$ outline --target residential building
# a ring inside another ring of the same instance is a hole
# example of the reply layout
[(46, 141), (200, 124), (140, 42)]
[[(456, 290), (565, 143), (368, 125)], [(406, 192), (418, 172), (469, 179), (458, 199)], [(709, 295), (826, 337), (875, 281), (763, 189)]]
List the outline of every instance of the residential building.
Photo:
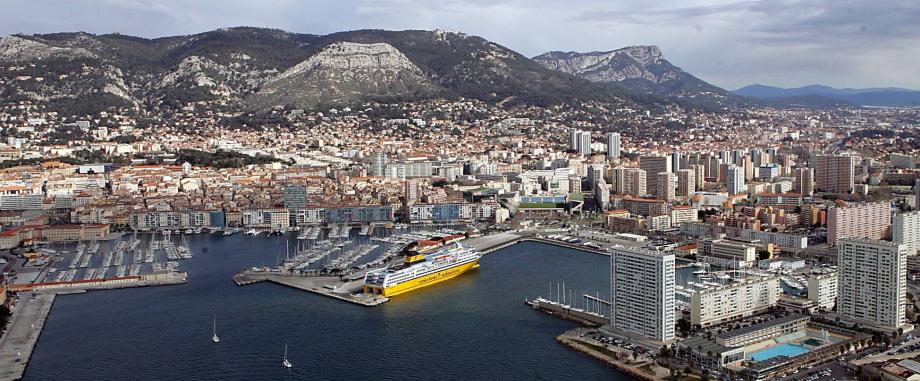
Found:
[(657, 174), (657, 181), (656, 181), (658, 188), (656, 192), (658, 199), (670, 202), (676, 198), (677, 184), (677, 175), (669, 172), (661, 172)]
[(894, 329), (905, 323), (907, 278), (907, 250), (904, 245), (882, 240), (859, 238), (843, 238), (838, 242), (837, 251), (838, 277), (839, 283), (837, 305), (837, 312), (844, 318)]
[(814, 180), (814, 169), (810, 168), (797, 168), (794, 172), (793, 192), (800, 194), (807, 197), (813, 195), (815, 187)]
[(597, 204), (601, 211), (605, 211), (609, 208), (610, 200), (610, 189), (609, 185), (605, 182), (601, 180), (594, 183), (593, 191), (595, 200)]
[(621, 143), (620, 134), (616, 132), (611, 132), (607, 134), (607, 155), (606, 155), (608, 159), (616, 159), (620, 157), (621, 153)]
[(264, 228), (274, 230), (286, 230), (290, 225), (290, 212), (286, 209), (272, 208), (274, 209), (251, 209), (242, 211), (242, 222), (243, 226), (255, 228)]
[(920, 250), (920, 211), (910, 211), (912, 212), (898, 213), (894, 215), (892, 225), (892, 241), (898, 243), (903, 244), (906, 248), (909, 255), (917, 255)]
[(670, 157), (664, 156), (641, 156), (639, 160), (639, 167), (648, 174), (646, 181), (647, 191), (652, 192), (657, 196), (658, 186), (658, 179), (657, 174), (663, 172), (672, 172)]
[(629, 247), (615, 247), (611, 256), (611, 324), (613, 328), (621, 330), (663, 343), (671, 342), (675, 336), (675, 258), (673, 254)]
[(828, 311), (832, 310), (836, 303), (838, 294), (838, 276), (835, 272), (828, 274), (822, 274), (810, 277), (807, 281), (807, 291), (808, 299), (814, 301), (819, 308)]
[(827, 221), (828, 227), (827, 243), (834, 246), (841, 238), (857, 238), (886, 239), (891, 223), (891, 208), (889, 202), (874, 202), (831, 207), (828, 211)]
[(580, 155), (585, 156), (592, 154), (591, 143), (591, 131), (585, 131), (575, 130), (570, 133), (570, 145), (571, 149)]
[(851, 156), (819, 155), (815, 159), (814, 178), (815, 190), (830, 193), (849, 193), (854, 190), (855, 164), (858, 158)]
[(756, 314), (765, 311), (776, 304), (780, 294), (779, 279), (771, 277), (748, 278), (740, 283), (730, 283), (724, 286), (695, 291), (690, 298), (690, 320), (692, 325), (705, 327), (738, 319)]
[(781, 247), (801, 249), (808, 247), (808, 240), (807, 236), (802, 235), (764, 231), (760, 231), (749, 229), (742, 229), (740, 233), (740, 238), (747, 240), (757, 240), (769, 244), (774, 244)]
[(730, 165), (728, 168), (726, 176), (726, 186), (727, 186), (729, 195), (735, 195), (744, 193), (746, 189), (745, 182), (745, 178), (744, 169), (738, 166)]
[(696, 183), (696, 172), (692, 169), (682, 169), (677, 172), (677, 182), (676, 195), (679, 197), (689, 197), (696, 192), (697, 188)]

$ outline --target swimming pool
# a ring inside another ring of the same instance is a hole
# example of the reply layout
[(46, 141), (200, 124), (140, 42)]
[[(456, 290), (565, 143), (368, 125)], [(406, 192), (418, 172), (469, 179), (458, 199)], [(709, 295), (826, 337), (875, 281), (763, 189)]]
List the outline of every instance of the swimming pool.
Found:
[(783, 355), (790, 357), (796, 356), (805, 353), (809, 352), (809, 349), (803, 346), (789, 343), (786, 343), (758, 351), (751, 354), (750, 357), (753, 361), (761, 361)]

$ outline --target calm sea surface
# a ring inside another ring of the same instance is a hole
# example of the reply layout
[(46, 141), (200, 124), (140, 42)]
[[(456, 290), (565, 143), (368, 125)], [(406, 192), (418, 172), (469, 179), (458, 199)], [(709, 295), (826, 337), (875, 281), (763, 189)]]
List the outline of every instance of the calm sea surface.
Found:
[[(24, 378), (28, 380), (213, 380), (217, 379), (250, 380), (312, 379), (369, 380), (627, 380), (631, 378), (555, 342), (554, 337), (576, 325), (534, 311), (522, 303), (525, 298), (549, 294), (550, 282), (565, 282), (567, 288), (607, 297), (609, 285), (608, 257), (536, 243), (521, 243), (483, 257), (480, 268), (450, 281), (397, 297), (382, 306), (368, 308), (268, 283), (238, 287), (230, 277), (246, 266), (272, 265), (285, 249), (285, 237), (218, 236), (200, 235), (188, 238), (195, 257), (182, 262), (181, 269), (189, 272), (189, 283), (177, 286), (100, 291), (58, 297)], [(281, 368), (281, 356), (286, 342), (293, 369)], [(220, 344), (211, 343), (212, 315), (216, 315)]]

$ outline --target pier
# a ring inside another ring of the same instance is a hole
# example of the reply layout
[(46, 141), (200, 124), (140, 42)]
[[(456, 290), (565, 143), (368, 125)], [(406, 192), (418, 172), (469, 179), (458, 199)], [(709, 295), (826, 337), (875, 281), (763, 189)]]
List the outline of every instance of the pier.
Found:
[(525, 299), (525, 303), (534, 309), (563, 319), (577, 322), (585, 326), (592, 327), (598, 327), (609, 323), (610, 302), (597, 297), (585, 294), (582, 308), (577, 307), (577, 299), (575, 306), (567, 304), (565, 301), (556, 301), (541, 297), (530, 300)]
[(360, 292), (363, 286), (363, 278), (350, 281), (344, 281), (338, 277), (307, 276), (301, 275), (292, 275), (275, 272), (254, 272), (250, 271), (237, 274), (233, 278), (235, 283), (240, 286), (253, 284), (267, 281), (281, 285), (317, 294), (364, 306), (376, 306), (387, 302), (389, 298)]

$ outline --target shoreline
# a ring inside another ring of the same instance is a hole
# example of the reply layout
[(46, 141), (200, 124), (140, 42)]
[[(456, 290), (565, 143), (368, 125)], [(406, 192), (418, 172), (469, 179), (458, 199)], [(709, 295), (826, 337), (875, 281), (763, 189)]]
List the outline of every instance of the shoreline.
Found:
[[(665, 381), (670, 374), (665, 370), (653, 362), (647, 362), (633, 365), (627, 364), (606, 354), (577, 338), (580, 333), (589, 331), (585, 328), (576, 328), (565, 332), (556, 337), (556, 341), (572, 350), (588, 356), (596, 360), (629, 376), (645, 381)], [(653, 375), (640, 369), (649, 364), (649, 370), (659, 367), (662, 373), (656, 372)]]

